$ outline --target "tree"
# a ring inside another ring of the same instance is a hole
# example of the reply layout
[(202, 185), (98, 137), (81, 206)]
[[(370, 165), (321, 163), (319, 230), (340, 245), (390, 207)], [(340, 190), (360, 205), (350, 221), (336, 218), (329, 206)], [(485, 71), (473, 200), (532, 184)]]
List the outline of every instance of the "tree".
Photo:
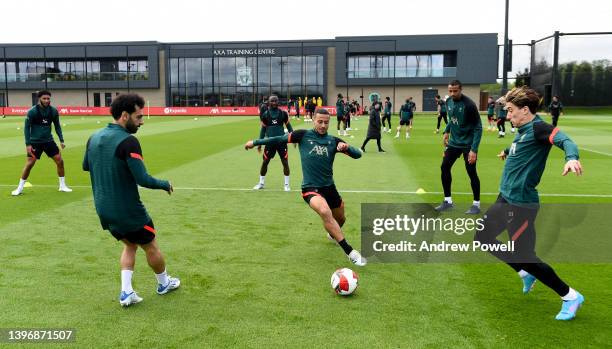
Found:
[(529, 86), (530, 84), (530, 74), (528, 68), (525, 68), (524, 72), (516, 74), (515, 86), (518, 87), (525, 86)]
[(612, 105), (612, 65), (608, 65), (605, 69), (604, 84), (603, 82), (604, 88), (604, 100), (605, 98), (604, 104), (607, 105)]
[(560, 97), (564, 104), (569, 105), (573, 105), (573, 98), (574, 100), (573, 91), (573, 85), (574, 71), (576, 66), (576, 62), (569, 62), (563, 64), (559, 66), (560, 80), (559, 78), (561, 84), (560, 89)]
[(604, 105), (604, 83), (605, 73), (604, 62), (600, 61), (593, 61), (593, 91), (589, 95), (591, 98), (590, 105), (594, 105), (599, 106)]
[(593, 83), (593, 69), (591, 63), (584, 61), (577, 66), (575, 70), (574, 87), (575, 105), (585, 106), (590, 105), (591, 99), (589, 95), (592, 93)]

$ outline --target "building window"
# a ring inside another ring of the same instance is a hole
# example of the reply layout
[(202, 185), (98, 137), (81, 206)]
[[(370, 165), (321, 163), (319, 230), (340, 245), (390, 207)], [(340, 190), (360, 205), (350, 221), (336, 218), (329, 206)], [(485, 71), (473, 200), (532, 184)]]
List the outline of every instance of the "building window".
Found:
[(104, 94), (105, 98), (105, 107), (110, 107), (110, 106), (112, 102), (112, 93), (108, 92)]
[(263, 98), (273, 94), (278, 94), (281, 104), (285, 104), (289, 98), (312, 96), (325, 98), (324, 93), (324, 67), (322, 54), (305, 56), (218, 57), (212, 58), (170, 58), (170, 76), (171, 100), (173, 106), (257, 106)]
[(97, 93), (97, 92), (93, 94), (94, 100), (94, 107), (100, 107), (101, 105), (100, 93)]
[(412, 54), (384, 55), (352, 55), (348, 57), (348, 79), (370, 78), (383, 79), (396, 77), (397, 78), (432, 77), (451, 77), (456, 75), (456, 52), (448, 53)]
[(84, 81), (86, 77), (85, 76), (85, 65), (84, 61), (64, 60), (55, 60), (51, 61), (46, 61), (46, 71), (47, 81)]
[(130, 60), (115, 58), (95, 58), (93, 59), (88, 59), (87, 64), (88, 79), (91, 81), (115, 81), (136, 80), (149, 80), (149, 73), (148, 60), (145, 58), (130, 58)]

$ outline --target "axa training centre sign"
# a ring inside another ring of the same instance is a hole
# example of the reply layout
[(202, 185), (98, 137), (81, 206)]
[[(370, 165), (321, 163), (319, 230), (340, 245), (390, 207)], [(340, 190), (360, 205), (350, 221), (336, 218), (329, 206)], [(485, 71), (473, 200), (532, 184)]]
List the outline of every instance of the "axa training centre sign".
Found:
[(265, 55), (276, 55), (276, 48), (263, 48), (259, 49), (255, 48), (249, 49), (217, 49), (213, 50), (214, 56), (249, 56), (256, 55), (254, 56)]

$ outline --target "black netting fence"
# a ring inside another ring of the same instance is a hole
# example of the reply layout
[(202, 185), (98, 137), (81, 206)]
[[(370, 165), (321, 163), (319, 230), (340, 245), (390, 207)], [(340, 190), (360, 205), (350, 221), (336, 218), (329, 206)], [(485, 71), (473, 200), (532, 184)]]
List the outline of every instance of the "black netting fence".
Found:
[(559, 39), (558, 78), (558, 85), (557, 93), (565, 105), (576, 106), (599, 106), (612, 105), (612, 34), (606, 35), (562, 35)]
[[(531, 47), (531, 60), (528, 80), (516, 79), (516, 85), (528, 84), (539, 92), (544, 98), (545, 105), (549, 104), (553, 95), (558, 95), (565, 106), (607, 106), (612, 105), (612, 33), (557, 33), (551, 36), (537, 41), (533, 41)], [(509, 73), (510, 78), (513, 73)]]
[(553, 79), (554, 51), (554, 37), (535, 42), (532, 51), (533, 53), (531, 65), (531, 72), (530, 85), (535, 89), (543, 96), (546, 104), (551, 99)]

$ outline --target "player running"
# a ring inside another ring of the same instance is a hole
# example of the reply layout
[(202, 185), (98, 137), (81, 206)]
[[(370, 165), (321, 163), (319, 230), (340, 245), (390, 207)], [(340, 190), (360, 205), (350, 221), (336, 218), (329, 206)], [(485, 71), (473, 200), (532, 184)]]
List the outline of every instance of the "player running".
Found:
[(138, 186), (153, 189), (163, 189), (170, 194), (174, 191), (171, 183), (165, 180), (159, 180), (149, 175), (144, 164), (140, 143), (134, 135), (143, 124), (142, 109), (146, 103), (141, 96), (134, 94), (124, 94), (116, 97), (110, 108), (114, 121), (92, 135), (87, 143), (82, 170), (90, 172), (95, 207), (103, 229), (108, 230), (118, 240), (123, 241), (124, 247), (120, 260), (121, 270), (121, 291), (119, 299), (120, 306), (129, 306), (143, 301), (133, 289), (131, 280), (133, 274), (137, 249), (140, 247), (145, 251), (147, 262), (154, 272), (158, 283), (157, 293), (162, 295), (180, 287), (180, 280), (167, 275), (165, 261), (156, 239), (156, 232), (152, 220), (140, 199)]
[[(261, 126), (259, 138), (279, 136), (285, 134), (285, 125), (289, 133), (293, 131), (287, 112), (281, 110), (278, 106), (279, 98), (273, 94), (268, 100), (269, 108), (260, 116)], [(257, 190), (264, 189), (265, 185), (265, 177), (267, 173), (269, 163), (278, 152), (283, 167), (284, 177), (284, 191), (290, 191), (290, 169), (288, 163), (288, 150), (286, 145), (267, 145), (264, 149), (259, 181), (252, 189)], [(258, 152), (261, 152), (261, 146), (258, 146)]]
[(495, 204), (488, 209), (484, 217), (484, 228), (476, 233), (475, 240), (488, 244), (500, 244), (496, 237), (506, 230), (515, 247), (514, 252), (504, 252), (490, 248), (490, 253), (512, 267), (519, 275), (523, 282), (523, 293), (529, 293), (538, 279), (558, 294), (563, 299), (561, 310), (556, 316), (556, 320), (572, 320), (584, 301), (584, 296), (570, 287), (558, 277), (554, 270), (537, 256), (535, 250), (536, 234), (534, 225), (539, 206), (539, 196), (536, 188), (541, 179), (551, 147), (554, 145), (564, 150), (566, 163), (562, 175), (574, 172), (578, 175), (582, 174), (577, 145), (558, 128), (544, 122), (536, 113), (540, 100), (536, 91), (525, 86), (512, 89), (505, 95), (509, 120), (519, 129), (511, 146), (498, 155), (505, 163), (500, 186), (500, 193)]
[(303, 174), (302, 191), (302, 197), (321, 218), (324, 226), (329, 235), (337, 242), (347, 255), (350, 261), (358, 266), (364, 266), (367, 262), (365, 258), (348, 244), (341, 229), (346, 220), (343, 201), (336, 189), (333, 178), (333, 165), (336, 153), (341, 152), (355, 159), (361, 158), (362, 154), (359, 150), (340, 139), (328, 134), (330, 115), (326, 109), (322, 108), (316, 111), (313, 121), (314, 128), (309, 130), (297, 130), (291, 133), (275, 137), (248, 141), (245, 145), (245, 149), (251, 149), (255, 146), (264, 145), (285, 145), (289, 143), (299, 144), (299, 149)]
[(64, 149), (65, 147), (58, 110), (50, 105), (51, 101), (51, 93), (48, 91), (40, 91), (37, 93), (38, 103), (29, 110), (25, 119), (24, 126), (24, 132), (27, 157), (18, 186), (11, 194), (15, 196), (21, 195), (29, 175), (37, 160), (41, 158), (43, 152), (56, 163), (59, 180), (59, 187), (58, 191), (65, 192), (73, 192), (65, 183), (65, 175), (64, 162), (59, 149), (54, 140), (51, 130), (52, 124), (59, 139), (61, 148)]

